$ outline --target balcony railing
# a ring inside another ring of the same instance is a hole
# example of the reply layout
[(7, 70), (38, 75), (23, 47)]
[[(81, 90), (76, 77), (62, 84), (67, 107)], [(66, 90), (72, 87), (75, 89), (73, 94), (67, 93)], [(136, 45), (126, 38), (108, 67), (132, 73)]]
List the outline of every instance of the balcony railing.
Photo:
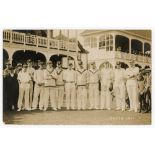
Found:
[(151, 63), (151, 57), (139, 55), (132, 54), (119, 51), (114, 51), (115, 53), (115, 57), (121, 59), (128, 60), (133, 59), (139, 61), (137, 62)]
[(52, 39), (47, 39), (49, 38), (34, 35), (17, 32), (12, 31), (8, 30), (4, 30), (6, 31), (3, 31), (3, 41), (6, 42), (21, 44), (33, 46), (40, 47), (42, 47), (50, 49), (56, 49), (72, 51), (76, 51), (76, 46), (78, 45), (74, 42), (71, 42), (62, 40)]

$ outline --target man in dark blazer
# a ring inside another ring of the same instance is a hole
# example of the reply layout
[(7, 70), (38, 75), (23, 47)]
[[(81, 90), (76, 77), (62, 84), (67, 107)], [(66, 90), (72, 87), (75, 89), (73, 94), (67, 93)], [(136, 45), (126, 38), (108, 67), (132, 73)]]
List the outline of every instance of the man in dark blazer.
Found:
[(7, 91), (7, 98), (8, 106), (8, 110), (15, 110), (17, 109), (18, 93), (18, 87), (19, 87), (18, 85), (17, 74), (14, 73), (14, 68), (12, 67), (10, 67), (10, 72), (6, 78), (7, 88), (6, 87)]

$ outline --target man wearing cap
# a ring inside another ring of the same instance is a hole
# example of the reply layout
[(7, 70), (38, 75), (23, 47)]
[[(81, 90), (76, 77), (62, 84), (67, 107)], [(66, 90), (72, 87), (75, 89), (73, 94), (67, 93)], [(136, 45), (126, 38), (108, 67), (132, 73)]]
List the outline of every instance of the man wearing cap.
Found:
[(130, 110), (128, 111), (133, 111), (138, 112), (138, 104), (139, 106), (138, 97), (138, 88), (137, 77), (139, 73), (139, 68), (137, 67), (135, 67), (134, 60), (130, 60), (129, 63), (129, 68), (126, 69), (126, 75), (127, 83), (126, 81), (127, 90), (130, 102)]
[[(23, 70), (19, 72), (18, 76), (17, 80), (18, 78), (19, 84), (19, 91), (18, 106), (18, 111), (22, 111), (20, 110), (24, 108), (23, 107), (27, 110), (30, 111), (31, 109), (29, 102), (29, 96), (30, 84), (31, 78), (29, 74), (27, 72), (27, 64), (24, 64), (22, 69)], [(23, 98), (24, 100), (25, 106), (23, 103)]]
[(17, 76), (14, 72), (14, 68), (12, 67), (10, 67), (10, 72), (6, 78), (7, 78), (7, 91), (8, 95), (7, 93), (8, 106), (8, 110), (17, 110), (18, 93), (17, 88), (18, 90), (18, 83)]
[(76, 73), (73, 69), (73, 64), (71, 63), (69, 63), (69, 65), (68, 69), (64, 72), (63, 79), (65, 82), (65, 86), (66, 98), (66, 102), (65, 102), (67, 110), (69, 110), (71, 108), (73, 110), (75, 109), (76, 95), (75, 87), (76, 83)]
[(9, 76), (10, 71), (11, 63), (8, 61), (6, 64), (6, 69), (5, 67), (4, 71), (7, 77), (8, 74)]
[(89, 88), (88, 87), (89, 98), (89, 102), (90, 106), (89, 104), (89, 109), (98, 109), (99, 107), (98, 108), (99, 104), (99, 72), (96, 66), (95, 62), (92, 62), (90, 65), (90, 69), (88, 70), (88, 74), (87, 81)]
[(45, 70), (44, 71), (44, 87), (45, 85), (44, 90), (44, 111), (46, 111), (48, 107), (49, 103), (49, 100), (50, 98), (51, 108), (56, 111), (57, 110), (56, 103), (56, 83), (57, 75), (55, 69), (53, 67), (52, 61), (48, 61), (47, 64), (47, 66)]
[(32, 106), (32, 110), (33, 110), (37, 109), (38, 103), (39, 101), (39, 109), (42, 110), (43, 110), (44, 100), (44, 73), (43, 66), (43, 62), (39, 62), (39, 69), (34, 72), (34, 82), (35, 80), (34, 94)]
[(82, 110), (80, 109), (84, 110), (86, 108), (87, 98), (87, 74), (88, 74), (86, 69), (84, 69), (83, 64), (83, 62), (79, 61), (78, 64), (79, 66), (76, 72), (77, 89), (77, 102), (78, 110)]
[(121, 64), (118, 60), (118, 62), (116, 62), (116, 67), (114, 71), (114, 90), (116, 102), (116, 110), (120, 110), (125, 111), (125, 94), (126, 96), (125, 91), (126, 91), (125, 84), (125, 69), (121, 68)]
[(100, 76), (101, 88), (101, 96), (100, 105), (100, 109), (105, 109), (109, 110), (111, 109), (112, 97), (111, 93), (112, 89), (111, 86), (112, 88), (113, 78), (113, 71), (111, 67), (109, 62), (105, 62), (104, 67), (100, 72)]
[(33, 78), (35, 70), (32, 66), (32, 62), (29, 58), (27, 61), (28, 68), (27, 66), (27, 71), (31, 78), (30, 84), (29, 97), (29, 102), (31, 108), (32, 106), (33, 92)]
[(18, 63), (15, 69), (15, 74), (18, 75), (18, 74), (22, 69), (22, 64), (20, 63)]
[(64, 71), (62, 67), (62, 65), (60, 61), (58, 61), (57, 64), (56, 71), (57, 75), (56, 84), (56, 98), (57, 108), (60, 109), (61, 109), (61, 108), (63, 104), (64, 99), (63, 101), (64, 98), (64, 82), (63, 77)]

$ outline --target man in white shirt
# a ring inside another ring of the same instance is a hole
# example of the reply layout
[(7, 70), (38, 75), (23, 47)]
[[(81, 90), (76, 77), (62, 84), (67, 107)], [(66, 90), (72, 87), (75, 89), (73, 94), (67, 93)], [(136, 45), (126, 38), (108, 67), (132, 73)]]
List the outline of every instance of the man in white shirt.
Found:
[(95, 62), (92, 62), (90, 65), (90, 69), (88, 71), (88, 77), (87, 82), (89, 86), (88, 90), (89, 96), (89, 102), (90, 106), (89, 104), (89, 109), (98, 109), (99, 107), (99, 72), (96, 66)]
[(100, 72), (100, 76), (101, 88), (101, 92), (100, 109), (105, 109), (109, 110), (111, 109), (112, 97), (110, 88), (113, 82), (113, 71), (111, 67), (110, 66), (109, 62), (105, 62), (104, 67)]
[(120, 62), (116, 62), (116, 67), (114, 71), (114, 90), (116, 102), (116, 110), (120, 110), (125, 111), (125, 90), (126, 92), (125, 88), (126, 90), (125, 85), (125, 69), (121, 68), (121, 64)]
[(55, 111), (57, 110), (56, 105), (56, 83), (57, 75), (55, 69), (54, 70), (52, 61), (48, 61), (47, 64), (47, 66), (45, 70), (44, 71), (44, 87), (45, 85), (44, 90), (44, 111), (46, 111), (48, 107), (49, 103), (49, 99), (50, 99), (51, 107)]
[(33, 110), (37, 109), (38, 103), (39, 100), (39, 109), (42, 110), (43, 110), (44, 100), (44, 75), (43, 62), (39, 62), (39, 69), (34, 72), (34, 79), (35, 83), (34, 94), (32, 106)]
[(129, 63), (129, 68), (126, 69), (126, 73), (127, 83), (126, 82), (127, 90), (130, 102), (130, 110), (128, 111), (132, 111), (135, 110), (133, 111), (138, 112), (138, 103), (139, 105), (138, 98), (138, 86), (137, 77), (139, 73), (139, 68), (137, 67), (135, 67), (134, 62), (134, 60), (130, 60)]
[(30, 85), (30, 86), (29, 90), (30, 88), (29, 93), (29, 101), (30, 107), (32, 107), (33, 93), (33, 78), (35, 70), (32, 66), (32, 62), (29, 58), (27, 61), (28, 68), (27, 66), (27, 71), (31, 78)]
[(77, 89), (77, 102), (78, 110), (82, 110), (80, 109), (84, 110), (86, 108), (87, 98), (87, 71), (88, 70), (84, 69), (83, 64), (83, 62), (79, 61), (78, 66), (79, 64), (79, 67), (76, 72)]
[[(16, 111), (21, 111), (21, 110), (23, 107), (27, 110), (30, 111), (31, 109), (29, 102), (29, 96), (30, 84), (31, 78), (29, 74), (27, 72), (27, 66), (28, 65), (24, 64), (22, 69), (23, 70), (19, 72), (18, 76), (17, 80), (18, 78), (19, 84), (19, 91), (18, 106), (18, 110)], [(23, 98), (24, 99), (25, 107), (23, 103), (23, 102)]]
[(60, 109), (61, 109), (63, 104), (64, 98), (64, 82), (63, 77), (64, 71), (62, 67), (62, 65), (60, 61), (58, 61), (57, 64), (56, 70), (55, 68), (57, 74), (56, 85), (56, 98), (57, 108)]
[(71, 108), (73, 110), (75, 109), (75, 105), (76, 99), (75, 100), (76, 94), (75, 88), (76, 82), (76, 73), (73, 69), (72, 66), (73, 68), (73, 64), (71, 63), (69, 63), (69, 68), (64, 72), (63, 79), (65, 82), (65, 86), (66, 98), (66, 102), (65, 102), (67, 110), (69, 110)]

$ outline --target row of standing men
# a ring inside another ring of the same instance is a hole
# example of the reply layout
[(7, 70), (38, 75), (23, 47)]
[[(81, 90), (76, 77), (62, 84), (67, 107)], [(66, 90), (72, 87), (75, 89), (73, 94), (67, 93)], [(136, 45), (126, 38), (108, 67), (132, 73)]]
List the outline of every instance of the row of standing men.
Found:
[[(6, 96), (9, 91), (12, 91), (10, 96), (6, 97), (9, 101), (12, 109), (12, 104), (16, 109), (16, 102), (17, 104), (18, 111), (25, 110), (34, 110), (38, 108), (45, 111), (47, 110), (50, 104), (52, 109), (56, 111), (57, 110), (62, 108), (64, 101), (64, 95), (65, 97), (65, 106), (67, 110), (72, 109), (72, 110), (76, 109), (80, 110), (91, 109), (105, 109), (110, 110), (112, 107), (112, 99), (113, 95), (115, 96), (116, 110), (120, 110), (125, 111), (126, 107), (126, 95), (128, 95), (130, 103), (130, 111), (138, 112), (140, 107), (139, 94), (140, 89), (138, 85), (137, 77), (139, 74), (139, 68), (134, 66), (134, 62), (132, 59), (130, 62), (130, 67), (126, 70), (122, 68), (120, 62), (116, 62), (116, 69), (111, 68), (108, 62), (104, 63), (104, 68), (100, 70), (97, 69), (95, 62), (91, 62), (89, 70), (84, 69), (83, 64), (80, 60), (78, 63), (78, 69), (76, 70), (73, 69), (73, 64), (69, 62), (69, 66), (67, 70), (63, 70), (61, 62), (58, 62), (56, 68), (53, 68), (52, 61), (48, 61), (45, 69), (43, 66), (43, 62), (39, 62), (39, 67), (36, 71), (32, 66), (32, 61), (28, 59), (27, 64), (18, 64), (18, 66), (14, 71), (14, 67), (6, 68), (4, 72), (6, 83), (3, 85), (7, 87)], [(101, 92), (99, 92), (99, 81), (101, 88)], [(12, 77), (14, 81), (8, 79)], [(14, 84), (13, 88), (10, 86)], [(15, 85), (18, 87), (15, 89)], [(144, 88), (146, 86), (143, 84)]]

